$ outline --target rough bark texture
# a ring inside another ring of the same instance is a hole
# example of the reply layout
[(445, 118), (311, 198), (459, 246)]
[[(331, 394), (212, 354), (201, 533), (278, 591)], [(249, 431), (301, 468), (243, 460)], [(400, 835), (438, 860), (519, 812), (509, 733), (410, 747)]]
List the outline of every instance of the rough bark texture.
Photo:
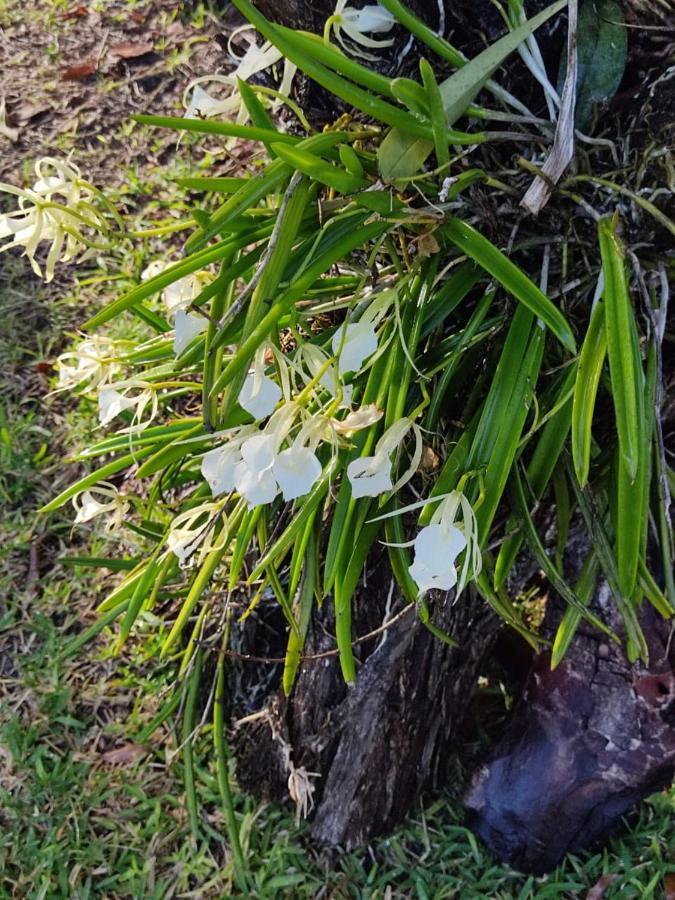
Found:
[[(434, 638), (412, 612), (404, 614), (393, 626), (375, 640), (359, 646), (360, 666), (357, 684), (345, 687), (336, 656), (304, 664), (290, 702), (278, 691), (267, 706), (267, 714), (240, 729), (238, 742), (239, 776), (244, 786), (273, 799), (287, 797), (299, 780), (306, 784), (306, 772), (314, 788), (312, 836), (324, 845), (354, 847), (394, 828), (416, 803), (420, 794), (441, 784), (453, 757), (452, 752), (482, 661), (491, 648), (498, 630), (498, 622), (481, 600), (467, 593), (456, 603), (440, 604), (434, 621), (460, 641), (459, 648), (451, 648)], [(392, 616), (402, 607), (390, 590), (390, 579), (383, 565), (357, 597), (354, 632), (361, 635), (380, 623), (389, 604)], [(335, 645), (328, 601), (321, 616), (315, 618), (305, 653), (321, 652)]]
[[(551, 672), (549, 653), (540, 654), (535, 660), (519, 706), (487, 762), (478, 770), (465, 800), (470, 824), (495, 854), (523, 871), (547, 872), (568, 852), (588, 847), (614, 830), (623, 816), (640, 800), (671, 781), (675, 767), (675, 650), (672, 627), (647, 606), (641, 617), (650, 652), (650, 665), (629, 664), (621, 647), (607, 641), (601, 634), (582, 628), (561, 665)], [(599, 608), (613, 627), (619, 627), (607, 586), (599, 591)]]

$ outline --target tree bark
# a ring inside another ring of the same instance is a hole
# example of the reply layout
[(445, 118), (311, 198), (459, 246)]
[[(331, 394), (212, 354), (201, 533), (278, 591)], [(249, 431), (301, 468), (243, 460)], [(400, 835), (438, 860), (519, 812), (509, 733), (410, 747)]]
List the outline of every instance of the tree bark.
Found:
[[(544, 873), (552, 869), (567, 852), (585, 849), (615, 830), (623, 817), (638, 801), (672, 781), (675, 767), (675, 647), (672, 628), (650, 606), (642, 610), (641, 621), (649, 647), (650, 665), (628, 663), (622, 646), (612, 643), (597, 631), (582, 627), (561, 664), (551, 672), (549, 652), (536, 657), (516, 713), (485, 764), (478, 769), (465, 800), (469, 824), (499, 858), (522, 870)], [(602, 585), (597, 598), (598, 612), (617, 630), (621, 627), (607, 585)]]
[[(458, 639), (460, 646), (453, 649), (432, 635), (394, 590), (384, 561), (355, 597), (354, 634), (364, 634), (382, 622), (389, 607), (389, 618), (402, 614), (384, 633), (356, 647), (360, 661), (357, 684), (348, 687), (343, 681), (337, 656), (304, 663), (294, 690), (289, 700), (278, 689), (267, 704), (265, 714), (241, 725), (237, 739), (238, 777), (242, 786), (275, 801), (295, 794), (299, 808), (304, 798), (313, 809), (312, 836), (323, 845), (353, 848), (391, 830), (413, 807), (421, 794), (441, 785), (452, 762), (457, 739), (481, 665), (494, 642), (500, 624), (478, 596), (468, 592), (455, 603), (448, 596), (437, 602), (434, 623)], [(322, 653), (335, 645), (330, 599), (326, 601), (311, 626), (304, 654)]]

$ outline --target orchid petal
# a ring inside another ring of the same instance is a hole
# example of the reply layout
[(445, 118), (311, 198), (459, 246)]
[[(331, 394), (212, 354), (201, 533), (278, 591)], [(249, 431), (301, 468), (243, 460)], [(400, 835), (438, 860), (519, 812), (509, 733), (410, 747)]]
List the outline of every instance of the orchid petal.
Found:
[(234, 476), (237, 491), (246, 500), (250, 507), (268, 504), (272, 502), (278, 493), (278, 485), (272, 472), (268, 470), (257, 470), (248, 466), (246, 462), (240, 462), (235, 469)]
[(252, 372), (247, 375), (238, 397), (239, 404), (256, 420), (269, 416), (274, 410), (282, 395), (281, 389), (271, 378), (256, 372)]
[(378, 346), (378, 339), (374, 328), (370, 322), (359, 322), (355, 323), (343, 324), (332, 337), (332, 348), (335, 354), (339, 353), (338, 365), (341, 372), (358, 372), (364, 361), (376, 351)]
[(322, 474), (322, 466), (315, 454), (307, 447), (292, 446), (279, 454), (275, 460), (273, 468), (273, 472), (281, 490), (285, 501), (290, 501), (308, 493)]
[(237, 447), (226, 445), (211, 450), (203, 455), (201, 467), (201, 473), (208, 483), (214, 497), (235, 490), (235, 476), (234, 471), (236, 466), (241, 460), (241, 455)]
[(391, 463), (387, 457), (362, 457), (351, 461), (347, 468), (347, 476), (350, 482), (352, 490), (352, 497), (357, 498), (368, 496), (373, 497), (390, 490), (393, 485), (391, 477)]
[(106, 425), (120, 414), (124, 410), (133, 408), (137, 406), (137, 400), (134, 398), (128, 398), (114, 388), (104, 388), (99, 393), (99, 421), (101, 425)]
[(180, 354), (192, 341), (197, 336), (205, 331), (208, 326), (207, 320), (201, 316), (192, 315), (180, 309), (176, 312), (175, 323), (175, 335), (173, 349), (176, 355)]

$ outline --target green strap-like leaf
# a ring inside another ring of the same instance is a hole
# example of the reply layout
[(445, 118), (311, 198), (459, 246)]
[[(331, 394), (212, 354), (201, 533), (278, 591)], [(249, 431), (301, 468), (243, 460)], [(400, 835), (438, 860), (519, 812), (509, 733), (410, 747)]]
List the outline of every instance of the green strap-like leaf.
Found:
[(541, 319), (566, 348), (572, 353), (576, 353), (576, 343), (570, 326), (564, 316), (544, 294), (537, 285), (502, 252), (474, 228), (461, 220), (454, 218), (443, 226), (442, 232), (457, 246), (488, 272), (515, 298)]
[(612, 393), (620, 451), (626, 470), (631, 481), (636, 477), (640, 443), (640, 424), (638, 416), (638, 395), (642, 392), (644, 378), (634, 351), (637, 332), (627, 284), (623, 247), (616, 233), (616, 222), (614, 218), (605, 218), (599, 222), (598, 230), (604, 280), (604, 300), (606, 333)]

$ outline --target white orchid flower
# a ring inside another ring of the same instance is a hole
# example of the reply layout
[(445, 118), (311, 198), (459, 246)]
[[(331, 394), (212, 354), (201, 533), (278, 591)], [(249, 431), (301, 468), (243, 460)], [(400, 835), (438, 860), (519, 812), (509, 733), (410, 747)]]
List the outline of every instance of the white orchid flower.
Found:
[[(419, 532), (413, 543), (415, 554), (413, 563), (409, 568), (409, 574), (418, 586), (420, 595), (429, 589), (449, 590), (457, 584), (459, 595), (470, 578), (476, 578), (481, 571), (482, 559), (478, 542), (478, 533), (475, 515), (466, 497), (459, 491), (453, 491), (439, 504), (428, 525)], [(465, 550), (465, 555), (459, 580), (455, 565), (457, 558)]]
[(227, 534), (226, 519), (223, 509), (222, 503), (208, 502), (183, 512), (172, 521), (171, 526), (167, 539), (167, 547), (175, 554), (179, 561), (179, 565), (184, 568), (192, 564), (195, 551), (200, 548), (198, 561), (202, 560), (208, 552), (222, 545), (215, 533), (218, 519), (222, 519), (224, 525), (221, 534)]
[(199, 279), (196, 275), (192, 274), (179, 279), (166, 287), (163, 291), (162, 296), (169, 313), (176, 313), (179, 311), (186, 311), (191, 305), (193, 301), (200, 291), (201, 287)]
[(359, 371), (366, 360), (378, 350), (378, 338), (376, 329), (393, 304), (397, 304), (398, 298), (396, 289), (388, 288), (365, 298), (369, 305), (356, 322), (344, 322), (335, 332), (332, 339), (332, 349), (335, 354), (339, 354), (338, 367), (340, 374)]
[[(130, 409), (134, 410), (132, 425), (123, 431), (130, 433), (136, 433), (146, 428), (155, 417), (158, 410), (158, 402), (156, 393), (147, 383), (132, 379), (125, 382), (118, 382), (115, 387), (111, 386), (105, 386), (99, 389), (99, 423), (103, 426), (108, 424), (125, 410)], [(149, 403), (151, 407), (150, 415), (143, 421), (143, 414)], [(140, 392), (130, 397), (128, 391), (140, 388)]]
[[(205, 278), (203, 273), (193, 273), (177, 280), (165, 287), (162, 292), (162, 298), (169, 314), (176, 314), (179, 310), (187, 311), (203, 287)], [(175, 263), (156, 260), (148, 264), (141, 274), (141, 281), (147, 281), (157, 276), (171, 267)]]
[[(238, 64), (234, 71), (225, 75), (217, 74), (200, 77), (189, 84), (183, 98), (186, 118), (208, 118), (220, 115), (224, 115), (240, 124), (245, 124), (249, 117), (248, 111), (240, 96), (239, 81), (247, 82), (255, 75), (281, 61), (283, 57), (280, 51), (268, 41), (258, 46), (253, 35), (242, 57), (236, 57)], [(282, 99), (290, 94), (292, 80), (297, 69), (295, 65), (284, 59), (284, 68), (279, 93)], [(218, 84), (227, 90), (223, 99), (215, 98), (202, 87), (203, 84)], [(252, 26), (244, 26), (235, 31), (232, 36), (244, 32), (253, 31)], [(231, 40), (229, 46), (233, 56)]]
[(99, 391), (99, 424), (103, 426), (107, 424), (122, 413), (124, 410), (135, 408), (136, 404), (136, 398), (127, 397), (117, 390), (111, 387), (107, 387)]
[[(113, 513), (108, 519), (104, 528), (108, 532), (118, 529), (122, 524), (129, 507), (129, 503), (117, 490), (113, 485), (106, 482), (102, 482), (91, 489), (82, 492), (73, 497), (72, 502), (76, 512), (75, 524), (82, 524), (90, 521), (104, 514)], [(108, 499), (103, 501), (96, 498), (95, 494)]]
[(201, 472), (209, 484), (214, 496), (236, 490), (251, 508), (271, 503), (281, 490), (285, 501), (290, 501), (309, 492), (322, 473), (322, 467), (314, 451), (321, 440), (331, 434), (328, 421), (321, 417), (308, 418), (293, 441), (283, 449), (298, 416), (303, 414), (301, 408), (294, 401), (287, 401), (276, 411), (263, 430), (251, 425), (232, 430), (224, 444), (205, 453), (202, 459)]
[(266, 347), (262, 346), (255, 355), (253, 368), (247, 375), (238, 397), (239, 404), (256, 420), (265, 418), (273, 412), (282, 396), (282, 390), (276, 382), (265, 374), (265, 363)]
[(250, 438), (242, 444), (241, 451), (242, 461), (235, 467), (234, 476), (237, 491), (247, 502), (251, 508), (270, 503), (274, 500), (279, 490), (277, 482), (272, 470), (275, 461), (277, 446), (275, 434), (261, 433)]
[(193, 339), (206, 330), (208, 326), (208, 320), (202, 316), (192, 314), (179, 309), (176, 313), (174, 325), (175, 333), (173, 348), (174, 353), (178, 355), (191, 343)]
[(231, 430), (225, 433), (227, 439), (224, 443), (206, 452), (202, 457), (201, 472), (210, 487), (214, 497), (236, 490), (234, 471), (237, 465), (242, 461), (241, 446), (247, 439), (261, 433), (254, 425), (246, 425)]
[(103, 337), (94, 336), (83, 341), (72, 351), (62, 354), (58, 358), (58, 384), (57, 391), (72, 389), (85, 384), (88, 389), (95, 389), (111, 379), (120, 369), (120, 365), (116, 358), (118, 350), (116, 342)]
[(309, 420), (303, 427), (290, 447), (280, 452), (275, 458), (272, 470), (283, 496), (284, 500), (288, 502), (309, 493), (322, 474), (323, 468), (315, 452), (324, 428), (324, 422), (318, 417)]
[(316, 455), (310, 448), (294, 443), (291, 447), (283, 451), (276, 457), (273, 468), (273, 473), (282, 492), (284, 500), (288, 502), (309, 493), (323, 471), (322, 465)]
[(46, 260), (44, 277), (47, 282), (52, 281), (57, 261), (67, 262), (78, 256), (83, 259), (92, 254), (95, 245), (85, 235), (85, 231), (95, 235), (108, 232), (107, 224), (93, 203), (95, 196), (93, 189), (82, 180), (79, 170), (70, 164), (51, 157), (45, 157), (36, 163), (35, 170), (37, 178), (31, 189), (20, 189), (8, 184), (0, 183), (0, 190), (18, 197), (18, 208), (0, 216), (0, 238), (11, 237), (10, 242), (0, 247), (0, 252), (13, 247), (23, 246), (35, 273), (43, 278), (42, 270), (35, 257), (39, 245), (44, 241), (51, 244)]
[(226, 445), (215, 448), (205, 453), (202, 459), (201, 472), (210, 487), (214, 497), (225, 493), (229, 493), (235, 490), (235, 481), (234, 470), (236, 466), (242, 459), (238, 444)]
[[(347, 470), (347, 476), (350, 482), (354, 499), (368, 496), (373, 497), (386, 492), (399, 490), (412, 476), (418, 467), (422, 452), (422, 439), (419, 427), (407, 418), (401, 418), (386, 430), (377, 443), (374, 455), (358, 458), (349, 463)], [(416, 445), (409, 467), (397, 482), (393, 483), (391, 472), (391, 456), (399, 447), (406, 435), (411, 428), (415, 434)]]
[(380, 49), (392, 46), (394, 42), (393, 38), (383, 39), (377, 39), (365, 36), (369, 34), (380, 34), (389, 33), (396, 23), (395, 17), (385, 9), (378, 4), (372, 4), (359, 8), (347, 6), (347, 0), (338, 0), (334, 12), (326, 22), (326, 34), (332, 28), (339, 43), (345, 50), (365, 59), (378, 59), (374, 55), (358, 48), (349, 47), (343, 38), (342, 32), (357, 45), (373, 49)]
[(332, 348), (335, 354), (339, 352), (338, 365), (340, 372), (355, 372), (359, 371), (364, 362), (378, 349), (378, 339), (373, 324), (369, 321), (361, 321), (354, 323), (344, 323), (334, 334), (332, 340)]

